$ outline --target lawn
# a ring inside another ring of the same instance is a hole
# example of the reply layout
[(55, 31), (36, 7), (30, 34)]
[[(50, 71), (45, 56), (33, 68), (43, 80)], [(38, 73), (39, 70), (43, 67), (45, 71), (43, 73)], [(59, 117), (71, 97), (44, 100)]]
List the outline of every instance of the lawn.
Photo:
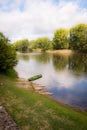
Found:
[(13, 118), (18, 125), (22, 130), (87, 130), (87, 113), (85, 112), (83, 112), (77, 111), (67, 106), (62, 105), (54, 101), (53, 101), (45, 96), (39, 94), (34, 92), (34, 90), (30, 89), (26, 89), (18, 87), (15, 83), (16, 79), (10, 78), (9, 77), (2, 74), (0, 74), (0, 103), (4, 106), (7, 111)]

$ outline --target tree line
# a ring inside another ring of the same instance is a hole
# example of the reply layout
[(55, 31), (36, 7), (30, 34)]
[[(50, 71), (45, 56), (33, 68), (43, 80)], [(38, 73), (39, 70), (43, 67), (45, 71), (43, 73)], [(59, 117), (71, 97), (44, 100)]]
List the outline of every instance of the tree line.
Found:
[(14, 43), (13, 44), (13, 48), (14, 46), (15, 50), (22, 52), (26, 52), (33, 51), (35, 49), (39, 48), (43, 51), (45, 51), (49, 49), (57, 50), (60, 49), (70, 49), (83, 51), (87, 51), (87, 24), (79, 24), (73, 27), (68, 30), (64, 28), (57, 29), (54, 33), (53, 38), (51, 41), (48, 37), (42, 37), (38, 38), (35, 40), (33, 40), (29, 41), (28, 39), (18, 40)]
[(38, 48), (42, 50), (43, 51), (45, 51), (49, 49), (57, 50), (60, 49), (70, 49), (83, 51), (87, 52), (87, 24), (79, 24), (73, 27), (69, 30), (65, 29), (66, 28), (61, 28), (55, 31), (54, 34), (53, 38), (51, 41), (49, 38), (45, 37), (41, 37), (36, 39), (37, 40), (33, 40), (29, 41), (28, 39), (19, 40), (12, 44), (10, 44), (10, 40), (6, 37), (5, 36), (4, 34), (0, 32), (0, 71), (5, 71), (9, 69), (12, 69), (17, 63), (15, 50), (18, 51), (23, 52), (27, 52), (35, 50), (33, 49), (38, 49)]

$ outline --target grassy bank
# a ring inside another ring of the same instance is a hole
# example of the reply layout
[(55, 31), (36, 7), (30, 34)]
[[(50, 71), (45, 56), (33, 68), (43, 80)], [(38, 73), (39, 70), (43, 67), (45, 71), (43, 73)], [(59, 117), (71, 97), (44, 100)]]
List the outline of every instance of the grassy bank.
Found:
[(0, 102), (6, 109), (10, 114), (22, 130), (86, 130), (87, 128), (87, 113), (79, 112), (76, 111), (71, 108), (61, 105), (51, 100), (44, 96), (34, 92), (32, 89), (27, 89), (21, 88), (16, 86), (15, 81), (15, 80), (4, 75), (1, 75), (0, 73)]

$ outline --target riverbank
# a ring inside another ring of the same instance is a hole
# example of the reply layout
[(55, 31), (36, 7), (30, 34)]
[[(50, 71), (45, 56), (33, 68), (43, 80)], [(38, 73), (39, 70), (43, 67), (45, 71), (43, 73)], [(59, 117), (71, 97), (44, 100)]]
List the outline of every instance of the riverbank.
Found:
[(31, 82), (27, 80), (22, 78), (18, 78), (16, 83), (16, 87), (17, 86), (21, 88), (25, 88), (30, 90), (34, 90), (33, 91), (38, 93), (42, 95), (47, 95), (51, 96), (53, 94), (49, 92), (45, 89), (45, 86), (42, 86), (38, 84), (34, 83)]
[[(56, 130), (60, 129), (65, 130), (73, 130), (77, 129), (82, 130), (86, 130), (87, 128), (87, 113), (85, 112), (81, 112), (74, 110), (73, 109), (69, 107), (53, 101), (49, 98), (46, 97), (46, 96), (39, 94), (32, 89), (32, 86), (29, 82), (29, 85), (23, 82), (21, 87), (21, 82), (17, 80), (19, 79), (14, 79), (7, 77), (9, 76), (1, 75), (0, 73), (0, 84), (1, 82), (0, 89), (0, 103), (4, 106), (7, 111), (12, 117), (18, 125), (22, 130)], [(25, 88), (22, 87), (24, 86)]]
[[(63, 49), (63, 50), (47, 50), (46, 53), (57, 54), (59, 55), (60, 54), (60, 55), (70, 55), (74, 53), (74, 51), (73, 50), (69, 50), (69, 49)], [(36, 49), (36, 50), (34, 49), (32, 52), (24, 53), (24, 54), (33, 53), (35, 52), (35, 53), (42, 53), (41, 49)], [(17, 52), (17, 54), (21, 54), (21, 52)], [(23, 53), (22, 54), (23, 54)]]
[(55, 54), (62, 55), (69, 55), (73, 54), (73, 51), (68, 49), (65, 49), (61, 50), (49, 50), (45, 52)]
[(71, 106), (67, 104), (62, 103), (57, 100), (52, 98), (53, 93), (51, 93), (46, 90), (46, 86), (42, 86), (38, 84), (31, 82), (23, 78), (17, 78), (16, 82), (16, 86), (18, 86), (18, 87), (30, 90), (32, 90), (37, 93), (45, 96), (49, 98), (53, 101), (58, 103), (59, 104), (70, 107), (75, 110), (81, 112), (86, 112), (87, 110), (87, 109), (79, 107)]

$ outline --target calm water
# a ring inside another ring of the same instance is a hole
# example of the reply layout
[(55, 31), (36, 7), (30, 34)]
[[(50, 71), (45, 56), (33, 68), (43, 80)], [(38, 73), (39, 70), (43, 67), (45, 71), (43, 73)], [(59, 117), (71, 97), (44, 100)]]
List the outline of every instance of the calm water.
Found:
[(42, 78), (37, 80), (38, 81), (33, 81), (35, 82), (42, 85), (46, 86), (46, 88), (48, 91), (53, 93), (53, 98), (63, 103), (78, 107), (85, 108), (87, 109), (87, 55), (81, 54), (74, 54), (70, 56), (65, 56), (49, 54), (37, 53), (32, 53), (28, 54), (22, 54), (18, 55), (18, 60), (19, 60), (18, 64), (15, 68), (20, 78), (24, 78), (28, 79), (30, 77), (38, 74), (42, 74), (43, 76)]

